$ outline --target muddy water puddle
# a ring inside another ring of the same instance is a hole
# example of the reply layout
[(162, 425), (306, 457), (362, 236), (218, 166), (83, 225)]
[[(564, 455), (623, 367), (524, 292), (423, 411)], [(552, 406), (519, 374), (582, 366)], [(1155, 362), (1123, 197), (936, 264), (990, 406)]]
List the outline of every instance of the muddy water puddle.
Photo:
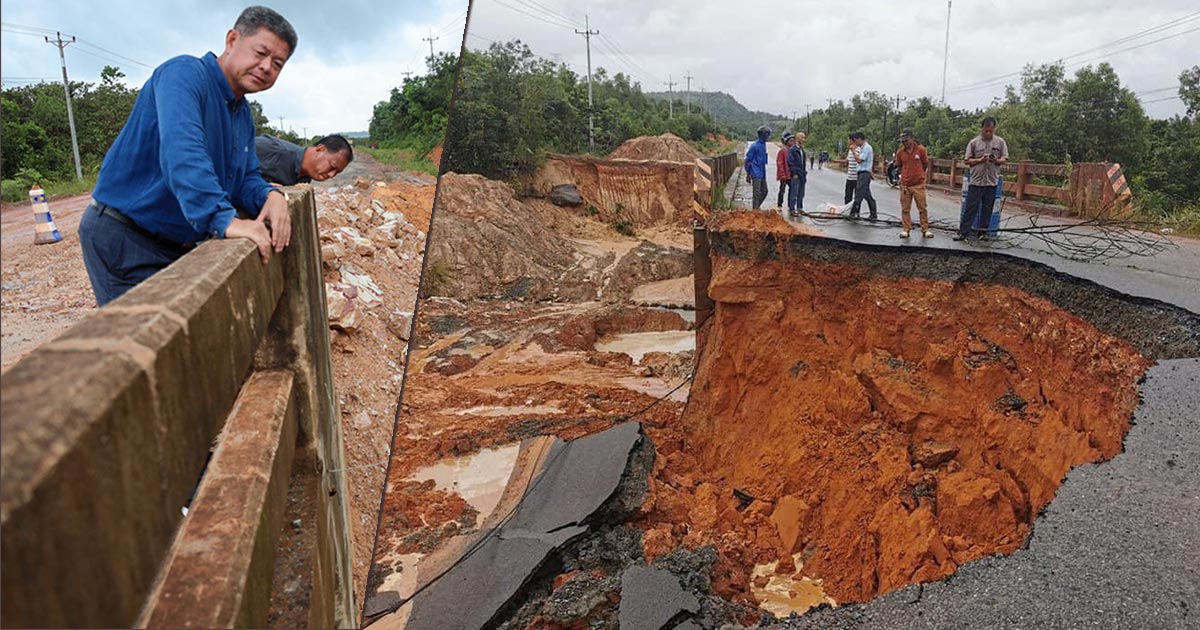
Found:
[(478, 406), (456, 411), (455, 415), (468, 415), (492, 417), (498, 417), (520, 415), (537, 415), (562, 413), (564, 409), (552, 404), (517, 406)]
[(486, 449), (469, 456), (447, 458), (433, 465), (414, 472), (408, 479), (419, 481), (433, 480), (438, 489), (457, 493), (478, 511), (477, 525), (491, 513), (499, 501), (515, 464), (520, 447), (519, 443), (493, 449)]
[[(760, 602), (760, 608), (770, 612), (780, 618), (785, 618), (793, 612), (802, 614), (810, 609), (825, 603), (836, 605), (835, 601), (824, 593), (820, 581), (804, 576), (799, 579), (794, 579), (792, 574), (776, 575), (775, 571), (778, 561), (755, 566), (752, 573), (751, 590), (756, 599)], [(769, 577), (767, 584), (761, 587), (755, 585), (755, 578)], [(802, 553), (793, 556), (798, 571), (802, 564)]]
[(646, 354), (652, 352), (677, 353), (695, 349), (695, 331), (665, 331), (663, 332), (649, 332), (629, 333), (617, 335), (598, 341), (595, 345), (595, 350), (603, 352), (618, 352), (628, 354), (635, 363), (640, 363)]

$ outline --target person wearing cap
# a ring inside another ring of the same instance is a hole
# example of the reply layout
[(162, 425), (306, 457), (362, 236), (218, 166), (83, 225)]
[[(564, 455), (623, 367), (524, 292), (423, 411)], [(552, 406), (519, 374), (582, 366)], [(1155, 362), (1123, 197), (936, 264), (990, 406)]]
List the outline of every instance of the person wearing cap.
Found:
[(787, 160), (791, 178), (788, 202), (789, 216), (794, 218), (799, 216), (803, 209), (803, 199), (805, 192), (807, 178), (806, 163), (806, 153), (803, 147), (807, 135), (801, 132), (794, 137), (792, 146), (789, 148)]
[(757, 138), (748, 148), (744, 162), (744, 168), (747, 179), (752, 184), (752, 209), (759, 210), (767, 195), (766, 170), (767, 158), (766, 142), (771, 134), (771, 129), (766, 126), (760, 126), (757, 131)]
[(933, 233), (930, 229), (928, 215), (925, 176), (930, 164), (927, 150), (915, 138), (911, 129), (906, 128), (901, 131), (900, 138), (903, 144), (895, 153), (895, 161), (900, 170), (900, 197), (903, 227), (900, 234), (900, 238), (908, 238), (912, 228), (911, 207), (915, 200), (918, 210), (923, 238), (933, 238)]
[[(176, 56), (157, 67), (139, 94), (126, 123), (104, 158), (90, 204), (80, 220), (79, 233), (83, 259), (99, 307), (118, 297), (184, 255), (200, 241), (218, 238), (244, 238), (253, 242), (263, 263), (290, 244), (290, 215), (284, 194), (261, 177), (254, 144), (255, 130), (247, 95), (271, 89), (297, 45), (297, 34), (289, 22), (270, 8), (254, 6), (245, 9), (225, 35), (222, 55)], [(250, 218), (239, 218), (239, 210)]]
[(788, 191), (791, 178), (788, 163), (788, 152), (794, 140), (794, 137), (791, 132), (784, 132), (780, 139), (784, 147), (777, 152), (776, 159), (777, 168), (776, 172), (779, 188), (777, 198), (777, 211), (782, 209), (785, 198), (790, 199)]

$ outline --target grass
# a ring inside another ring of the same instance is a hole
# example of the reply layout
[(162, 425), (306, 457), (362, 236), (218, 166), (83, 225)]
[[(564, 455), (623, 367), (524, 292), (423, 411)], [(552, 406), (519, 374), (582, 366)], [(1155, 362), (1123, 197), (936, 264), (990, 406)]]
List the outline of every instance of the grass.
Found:
[[(60, 197), (77, 195), (89, 192), (94, 188), (96, 181), (96, 176), (88, 176), (81, 180), (71, 178), (61, 181), (54, 180), (38, 182), (46, 194), (48, 200)], [(7, 203), (20, 203), (28, 200), (28, 192), (33, 183), (20, 179), (3, 180), (2, 187), (2, 193), (3, 201)]]
[(426, 156), (415, 157), (412, 151), (400, 149), (359, 147), (355, 149), (364, 152), (370, 155), (378, 161), (397, 166), (404, 170), (416, 171), (434, 176), (438, 175), (438, 167)]
[(1193, 203), (1175, 207), (1168, 214), (1144, 209), (1135, 210), (1133, 218), (1140, 221), (1146, 221), (1171, 230), (1176, 234), (1200, 239), (1200, 203)]

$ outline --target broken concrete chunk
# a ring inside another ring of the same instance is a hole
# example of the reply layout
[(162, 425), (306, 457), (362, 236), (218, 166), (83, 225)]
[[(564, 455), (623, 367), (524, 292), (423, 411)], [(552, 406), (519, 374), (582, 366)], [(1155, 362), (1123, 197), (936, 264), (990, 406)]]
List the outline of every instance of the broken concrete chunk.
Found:
[(696, 596), (682, 588), (678, 579), (667, 570), (643, 566), (633, 565), (624, 570), (621, 580), (621, 599), (618, 614), (619, 627), (643, 630), (662, 630), (675, 627), (681, 617), (699, 611), (700, 603)]

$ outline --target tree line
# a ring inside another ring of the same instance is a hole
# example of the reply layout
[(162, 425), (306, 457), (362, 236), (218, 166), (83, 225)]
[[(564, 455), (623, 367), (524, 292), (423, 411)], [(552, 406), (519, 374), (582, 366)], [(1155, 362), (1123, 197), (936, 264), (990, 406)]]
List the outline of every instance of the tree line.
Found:
[[(566, 64), (536, 56), (525, 43), (515, 41), (493, 44), (485, 51), (466, 51), (459, 70), (453, 117), (448, 115), (456, 58), (446, 54), (434, 59), (430, 75), (405, 81), (402, 87), (393, 90), (390, 100), (376, 106), (370, 129), (371, 140), (384, 146), (407, 147), (424, 152), (442, 139), (438, 125), (446, 131), (442, 170), (479, 174), (496, 179), (510, 179), (535, 169), (548, 152), (581, 153), (589, 152), (589, 114), (587, 78), (572, 71)], [(691, 115), (684, 112), (680, 101), (672, 114), (669, 104), (651, 99), (626, 75), (599, 68), (592, 75), (594, 142), (596, 154), (608, 154), (628, 138), (671, 132), (687, 140), (702, 141), (723, 130), (714, 120), (694, 107)]]

